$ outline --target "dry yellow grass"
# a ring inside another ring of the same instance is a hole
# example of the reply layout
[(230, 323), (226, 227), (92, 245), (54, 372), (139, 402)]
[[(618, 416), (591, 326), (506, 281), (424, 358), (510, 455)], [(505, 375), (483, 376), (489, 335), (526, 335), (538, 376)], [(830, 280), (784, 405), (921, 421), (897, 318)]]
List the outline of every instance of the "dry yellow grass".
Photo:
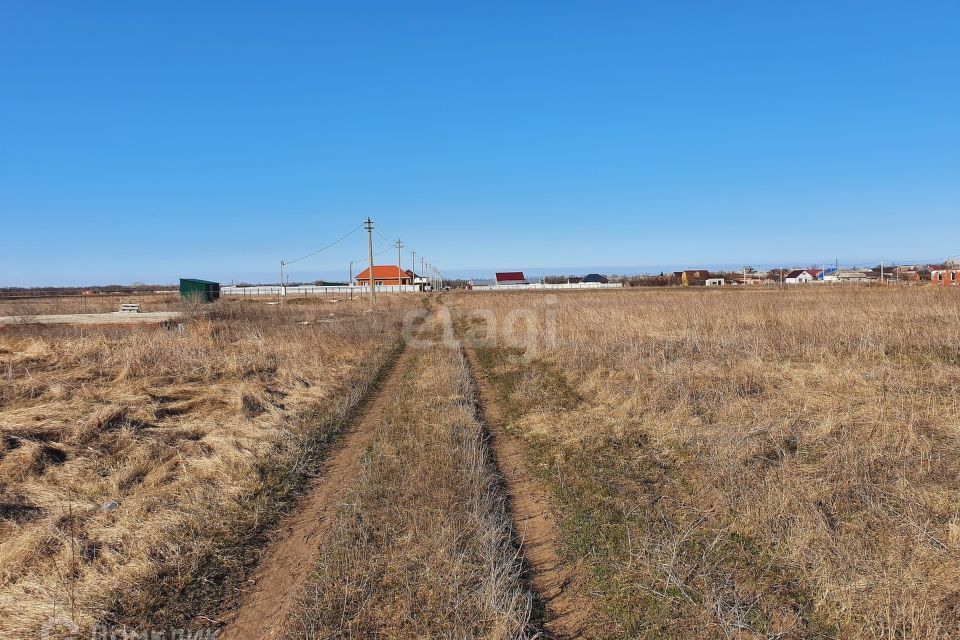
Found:
[(513, 543), (511, 525), (504, 494), (481, 428), (467, 366), (459, 347), (435, 342), (416, 349), (409, 369), (381, 419), (357, 485), (343, 504), (331, 540), (326, 543), (322, 562), (303, 602), (296, 638), (470, 638), (501, 639), (530, 637), (531, 593), (522, 585), (519, 552)]
[(48, 616), (65, 613), (85, 629), (97, 621), (141, 627), (188, 626), (195, 615), (213, 615), (252, 559), (265, 525), (288, 503), (334, 433), (392, 353), (399, 336), (402, 312), (414, 301), (385, 300), (374, 314), (360, 304), (267, 306), (256, 302), (223, 302), (210, 306), (210, 313), (187, 321), (182, 333), (175, 327), (139, 327), (123, 330), (8, 326), (0, 337), (0, 637), (33, 637)]
[[(464, 325), (478, 322), (480, 310), (498, 321), (499, 340), (478, 350), (511, 407), (511, 429), (525, 439), (555, 494), (569, 553), (589, 558), (611, 627), (624, 636), (652, 638), (960, 638), (960, 296), (957, 291), (818, 289), (779, 292), (689, 290), (591, 292), (547, 297), (540, 293), (458, 295)], [(504, 334), (525, 335), (524, 329), (504, 332), (510, 313), (523, 308), (540, 328), (533, 357), (524, 357), (523, 345), (503, 338)]]

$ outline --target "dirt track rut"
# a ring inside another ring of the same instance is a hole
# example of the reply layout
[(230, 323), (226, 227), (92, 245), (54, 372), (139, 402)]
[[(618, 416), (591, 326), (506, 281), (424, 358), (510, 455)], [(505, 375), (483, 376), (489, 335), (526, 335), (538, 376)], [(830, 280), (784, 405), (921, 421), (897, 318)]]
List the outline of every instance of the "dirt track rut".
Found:
[(531, 585), (546, 609), (543, 623), (549, 633), (557, 639), (590, 638), (600, 637), (591, 601), (587, 595), (588, 578), (584, 569), (562, 557), (558, 551), (559, 533), (557, 524), (551, 513), (549, 500), (542, 486), (529, 469), (529, 460), (523, 446), (501, 430), (503, 412), (498, 403), (496, 391), (484, 374), (472, 349), (465, 350), (480, 401), (482, 417), (490, 434), (495, 461), (506, 481), (514, 526), (521, 542), (521, 548), (529, 569)]
[(277, 536), (267, 547), (250, 579), (250, 588), (241, 599), (238, 607), (222, 616), (227, 625), (219, 637), (224, 640), (256, 640), (282, 637), (286, 630), (290, 615), (311, 572), (318, 565), (323, 549), (322, 542), (330, 528), (339, 507), (361, 469), (361, 459), (373, 437), (375, 429), (411, 360), (411, 349), (405, 349), (398, 357), (373, 397), (361, 411), (359, 416), (348, 429), (340, 443), (328, 456), (322, 473), (298, 504), (296, 511), (280, 523)]

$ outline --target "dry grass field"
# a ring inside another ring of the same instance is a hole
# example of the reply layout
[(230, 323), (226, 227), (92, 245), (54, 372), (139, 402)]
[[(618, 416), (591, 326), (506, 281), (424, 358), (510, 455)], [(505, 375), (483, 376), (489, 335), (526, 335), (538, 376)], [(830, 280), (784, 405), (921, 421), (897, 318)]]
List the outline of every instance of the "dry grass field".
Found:
[(254, 561), (268, 526), (287, 508), (327, 447), (397, 347), (403, 311), (419, 301), (383, 300), (374, 314), (360, 303), (269, 305), (258, 302), (223, 301), (185, 321), (182, 333), (177, 327), (102, 328), (7, 326), (0, 335), (0, 638), (33, 638), (51, 615), (67, 616), (86, 629), (95, 622), (176, 627), (215, 613), (236, 594), (237, 583)]
[[(955, 290), (810, 288), (779, 291), (681, 289), (478, 293), (383, 299), (374, 313), (361, 303), (296, 300), (282, 306), (234, 299), (186, 311), (182, 333), (177, 324), (121, 328), (8, 324), (0, 333), (0, 638), (32, 638), (51, 615), (66, 616), (86, 630), (95, 623), (157, 629), (226, 625), (225, 637), (239, 637), (253, 620), (292, 638), (390, 637), (522, 638), (543, 636), (666, 639), (943, 639), (960, 637), (960, 425), (960, 296)], [(417, 341), (404, 346), (400, 329), (418, 326), (407, 312), (431, 309)], [(563, 576), (548, 594), (543, 577)], [(284, 594), (284, 607), (273, 606), (270, 594)]]
[(812, 289), (783, 291), (629, 290), (546, 295), (532, 292), (451, 295), (459, 328), (467, 334), (508, 411), (508, 429), (526, 445), (543, 482), (551, 488), (563, 535), (563, 553), (589, 563), (595, 593), (612, 638), (803, 638), (924, 639), (960, 637), (960, 331), (960, 296), (957, 291), (925, 289)]

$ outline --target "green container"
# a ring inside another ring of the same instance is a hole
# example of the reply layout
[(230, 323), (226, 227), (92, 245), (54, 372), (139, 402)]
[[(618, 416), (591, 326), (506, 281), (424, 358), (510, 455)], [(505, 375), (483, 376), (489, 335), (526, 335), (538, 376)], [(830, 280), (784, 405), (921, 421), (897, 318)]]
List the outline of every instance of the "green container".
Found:
[(198, 300), (204, 302), (212, 302), (216, 300), (220, 297), (220, 284), (216, 282), (198, 279), (180, 278), (180, 294), (182, 298), (189, 298)]

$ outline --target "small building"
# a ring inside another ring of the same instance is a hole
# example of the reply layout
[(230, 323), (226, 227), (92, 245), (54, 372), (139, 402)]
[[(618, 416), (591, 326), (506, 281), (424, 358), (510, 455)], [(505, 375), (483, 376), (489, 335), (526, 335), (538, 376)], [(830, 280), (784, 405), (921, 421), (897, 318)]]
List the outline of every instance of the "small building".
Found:
[(722, 278), (708, 278), (705, 282), (705, 286), (709, 287), (720, 286), (720, 287), (725, 286), (725, 280)]
[[(403, 269), (396, 265), (373, 265), (373, 279), (376, 285), (406, 285), (413, 284), (415, 279), (420, 280), (412, 271)], [(369, 267), (355, 277), (355, 284), (358, 286), (365, 286), (370, 284), (370, 269)]]
[(207, 303), (213, 302), (220, 298), (220, 283), (206, 280), (189, 278), (181, 278), (180, 283), (179, 290), (181, 298), (195, 300)]
[(773, 281), (770, 280), (769, 273), (765, 271), (747, 271), (744, 275), (742, 280), (743, 284), (758, 285), (764, 285), (769, 284)]
[(525, 285), (529, 284), (527, 280), (522, 272), (497, 272), (495, 275), (495, 281), (497, 286), (512, 285)]
[(853, 269), (837, 269), (832, 275), (825, 278), (825, 280), (847, 284), (863, 284), (869, 282), (869, 279), (866, 271)]
[(582, 278), (581, 282), (586, 283), (593, 283), (606, 284), (609, 282), (607, 277), (600, 274), (592, 273), (588, 274)]
[(784, 282), (787, 284), (803, 284), (813, 282), (819, 274), (819, 270), (812, 270), (817, 271), (816, 275), (810, 272), (811, 270), (793, 270), (785, 276)]
[(823, 270), (820, 270), (816, 278), (819, 281), (830, 281), (835, 279), (834, 277), (838, 269), (834, 267), (830, 267)]
[(910, 265), (906, 265), (902, 266), (893, 267), (892, 273), (895, 275), (895, 279), (904, 283), (918, 283), (922, 280), (920, 270), (918, 267)]
[(931, 284), (939, 286), (956, 286), (960, 285), (960, 268), (939, 267), (931, 269)]
[(681, 286), (702, 286), (710, 276), (709, 270), (685, 270), (674, 272), (674, 276), (679, 279)]

